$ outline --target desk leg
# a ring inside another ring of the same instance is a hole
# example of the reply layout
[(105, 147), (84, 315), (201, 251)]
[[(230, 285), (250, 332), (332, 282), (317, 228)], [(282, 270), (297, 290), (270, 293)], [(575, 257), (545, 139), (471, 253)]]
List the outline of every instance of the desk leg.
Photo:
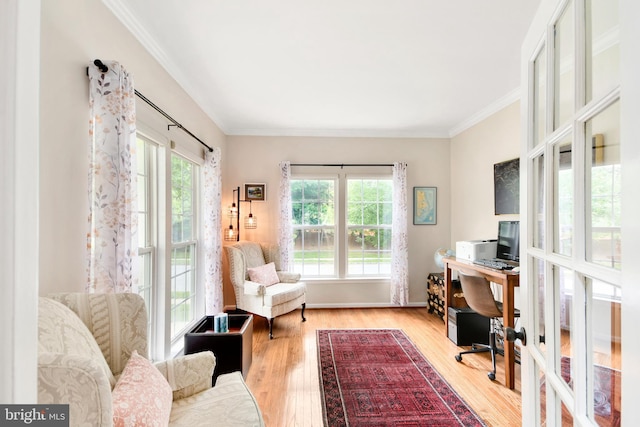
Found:
[(452, 283), (452, 271), (447, 264), (445, 264), (444, 273), (444, 280), (445, 284), (444, 289), (444, 313), (445, 332), (445, 336), (448, 336), (448, 309), (451, 305)]
[[(504, 349), (505, 371), (505, 385), (510, 389), (514, 389), (515, 385), (515, 358), (514, 343), (505, 339), (503, 341)], [(514, 294), (509, 283), (504, 283), (502, 287), (503, 291), (503, 326), (512, 328), (515, 326), (514, 313)]]

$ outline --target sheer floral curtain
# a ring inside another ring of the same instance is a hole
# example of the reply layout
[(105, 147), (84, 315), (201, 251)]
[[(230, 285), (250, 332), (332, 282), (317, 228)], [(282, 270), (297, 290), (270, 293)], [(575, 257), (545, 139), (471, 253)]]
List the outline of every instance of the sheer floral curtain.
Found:
[(205, 162), (203, 170), (204, 181), (203, 186), (203, 210), (202, 214), (204, 234), (204, 276), (203, 280), (205, 288), (205, 311), (207, 315), (215, 315), (223, 310), (222, 265), (222, 237), (220, 231), (222, 227), (221, 208), (221, 190), (222, 186), (221, 177), (221, 148), (215, 147), (212, 152), (205, 153)]
[(407, 163), (395, 162), (393, 166), (393, 192), (392, 231), (391, 276), (391, 303), (403, 306), (408, 304), (408, 247), (407, 224), (407, 182), (406, 175)]
[(293, 268), (293, 242), (291, 237), (292, 221), (292, 206), (290, 186), (291, 176), (291, 166), (289, 161), (284, 161), (279, 164), (281, 176), (280, 177), (279, 196), (280, 220), (278, 234), (278, 242), (281, 253), (281, 270), (288, 271)]
[(137, 291), (137, 214), (137, 191), (135, 95), (132, 76), (117, 62), (105, 62), (109, 69), (104, 73), (91, 64), (88, 69), (89, 79), (90, 129), (89, 134), (89, 173), (88, 177), (89, 205), (87, 244), (87, 292), (105, 292), (109, 293), (132, 292)]

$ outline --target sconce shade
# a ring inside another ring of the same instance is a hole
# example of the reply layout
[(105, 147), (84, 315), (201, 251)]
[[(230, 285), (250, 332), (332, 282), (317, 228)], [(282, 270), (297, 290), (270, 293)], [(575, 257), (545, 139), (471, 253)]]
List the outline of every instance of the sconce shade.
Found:
[(244, 225), (245, 229), (253, 229), (257, 228), (257, 217), (253, 216), (253, 214), (249, 212), (249, 215), (245, 217), (245, 220)]
[(227, 241), (235, 241), (237, 240), (237, 236), (235, 231), (233, 227), (233, 225), (230, 225), (228, 229), (225, 230), (224, 235), (224, 240)]

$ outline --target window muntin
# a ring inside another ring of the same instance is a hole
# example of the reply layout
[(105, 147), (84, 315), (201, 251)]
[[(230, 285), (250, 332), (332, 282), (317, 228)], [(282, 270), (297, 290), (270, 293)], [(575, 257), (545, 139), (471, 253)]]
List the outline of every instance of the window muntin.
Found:
[(170, 277), (171, 285), (170, 305), (171, 319), (171, 339), (173, 340), (179, 337), (180, 333), (195, 319), (196, 311), (196, 258), (197, 236), (195, 223), (196, 211), (197, 165), (178, 155), (172, 153), (171, 160), (171, 271)]
[(347, 178), (347, 235), (348, 255), (347, 276), (369, 276), (390, 275), (391, 267), (391, 239), (393, 183), (391, 179), (385, 179)]
[(293, 237), (294, 241), (294, 270), (306, 277), (329, 277), (336, 276), (337, 272), (336, 252), (337, 250), (335, 237), (337, 233), (336, 214), (336, 179), (326, 179), (291, 179)]

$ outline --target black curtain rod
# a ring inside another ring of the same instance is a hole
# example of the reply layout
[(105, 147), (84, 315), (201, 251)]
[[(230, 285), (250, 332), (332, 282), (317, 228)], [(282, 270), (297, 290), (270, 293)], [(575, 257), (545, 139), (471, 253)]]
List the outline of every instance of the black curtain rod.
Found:
[(346, 166), (349, 167), (358, 167), (362, 166), (369, 167), (391, 167), (395, 165), (391, 164), (305, 164), (307, 163), (299, 164), (293, 164), (293, 163), (289, 166), (302, 166), (307, 167), (311, 166), (328, 167), (340, 167), (342, 168)]
[[(190, 136), (195, 139), (199, 142), (211, 152), (213, 152), (213, 149), (174, 119), (159, 107), (147, 98), (136, 89), (134, 89), (136, 95), (142, 100), (173, 123), (168, 125), (169, 130), (171, 126), (175, 126), (181, 129), (185, 132)], [(94, 65), (103, 73), (108, 71), (108, 67), (99, 59), (94, 60)], [(88, 73), (88, 67), (87, 69), (87, 75)]]

